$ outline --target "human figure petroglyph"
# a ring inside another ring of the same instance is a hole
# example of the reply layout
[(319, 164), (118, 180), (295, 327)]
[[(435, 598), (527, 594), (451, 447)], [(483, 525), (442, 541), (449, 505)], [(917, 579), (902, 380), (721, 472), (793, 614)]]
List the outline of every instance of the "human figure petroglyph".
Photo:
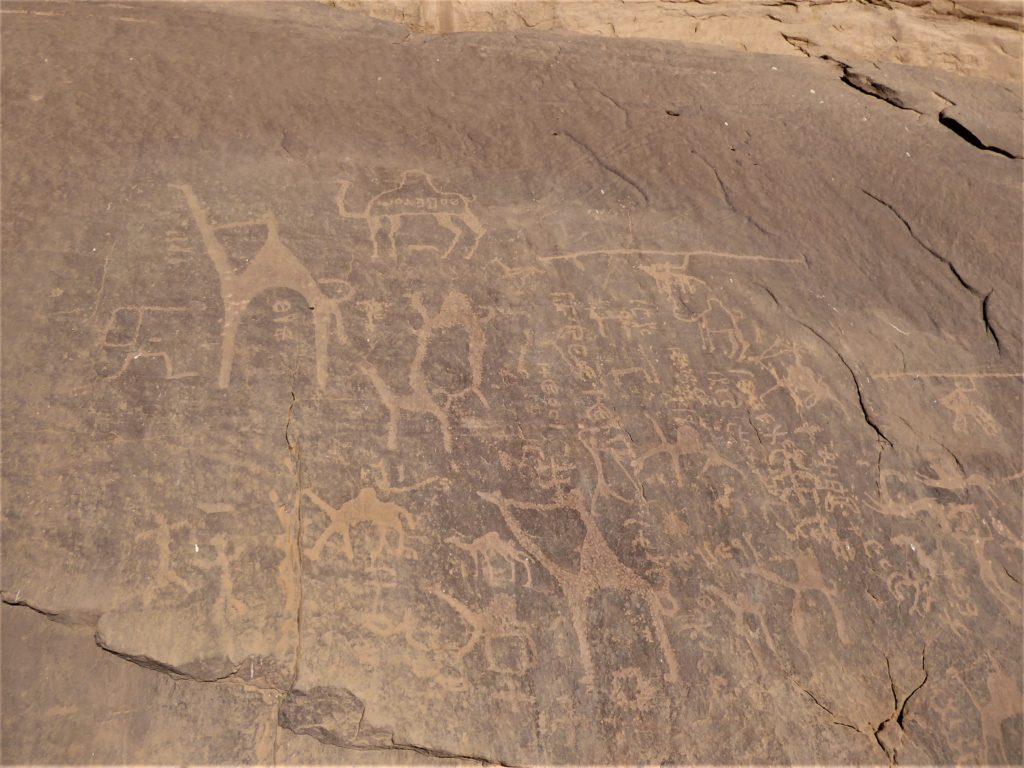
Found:
[(165, 341), (161, 332), (166, 329), (166, 321), (162, 319), (168, 316), (181, 315), (188, 312), (188, 308), (142, 305), (127, 305), (115, 308), (111, 313), (103, 333), (102, 347), (107, 354), (107, 360), (120, 360), (120, 366), (111, 373), (104, 374), (104, 378), (113, 380), (123, 376), (136, 360), (153, 358), (162, 361), (165, 380), (170, 380), (197, 377), (197, 372), (176, 372), (170, 355), (163, 347)]
[[(409, 299), (423, 321), (417, 332), (417, 346), (409, 369), (407, 392), (395, 392), (371, 363), (365, 363), (360, 369), (370, 380), (389, 416), (387, 447), (393, 450), (398, 447), (398, 427), (402, 412), (427, 414), (437, 421), (442, 434), (442, 441), (445, 452), (450, 454), (452, 445), (449, 411), (456, 400), (470, 394), (475, 395), (485, 409), (490, 406), (482, 391), (483, 359), (486, 348), (486, 340), (481, 319), (477, 317), (469, 300), (464, 294), (453, 290), (448, 293), (437, 313), (432, 315), (423, 304), (419, 294), (412, 294)], [(431, 390), (424, 371), (424, 366), (429, 350), (429, 345), (436, 332), (459, 327), (466, 332), (469, 344), (468, 362), (470, 371), (470, 386), (454, 393)], [(441, 394), (445, 402), (437, 403), (436, 394)]]
[(229, 645), (229, 657), (234, 655), (237, 638), (231, 627), (249, 611), (248, 606), (234, 595), (234, 584), (231, 567), (231, 559), (228, 554), (228, 550), (231, 546), (225, 533), (217, 533), (210, 538), (203, 550), (212, 546), (214, 553), (213, 557), (196, 557), (191, 561), (199, 567), (205, 569), (214, 569), (219, 572), (217, 596), (211, 607), (210, 614), (212, 620)]
[(385, 303), (372, 299), (357, 302), (357, 306), (362, 309), (366, 320), (367, 336), (373, 336), (375, 332), (377, 322), (383, 320), (386, 307)]
[[(516, 614), (516, 602), (512, 595), (501, 593), (494, 595), (488, 605), (476, 611), (447, 592), (431, 587), (428, 591), (455, 611), (469, 629), (469, 637), (454, 653), (455, 663), (461, 663), (477, 646), (481, 646), (488, 671), (510, 674), (521, 674), (531, 667), (536, 656), (536, 650), (527, 625), (519, 620)], [(522, 653), (516, 655), (517, 663), (503, 665), (498, 662), (495, 646), (499, 641), (512, 639), (521, 645)]]
[(155, 596), (165, 587), (176, 587), (180, 589), (186, 594), (191, 594), (193, 590), (192, 586), (177, 573), (171, 561), (172, 531), (188, 527), (187, 523), (180, 521), (170, 524), (162, 513), (155, 513), (156, 527), (138, 534), (135, 538), (140, 541), (144, 541), (152, 539), (157, 548), (157, 564), (156, 573), (146, 585), (143, 594), (143, 605), (147, 607), (152, 603)]
[[(342, 344), (349, 343), (344, 328), (338, 300), (327, 296), (307, 269), (280, 238), (277, 220), (271, 211), (254, 220), (213, 226), (190, 184), (169, 185), (183, 194), (201, 235), (205, 249), (218, 274), (224, 307), (221, 359), (218, 383), (222, 389), (229, 385), (238, 329), (247, 307), (256, 296), (267, 290), (286, 289), (299, 293), (305, 300), (313, 314), (317, 386), (324, 388), (328, 379), (329, 341), (332, 328)], [(245, 227), (262, 224), (266, 229), (266, 239), (253, 260), (239, 273), (233, 269), (226, 251), (217, 237), (217, 231)]]
[(415, 522), (408, 510), (396, 504), (381, 500), (374, 489), (368, 487), (360, 490), (356, 497), (344, 503), (338, 508), (334, 508), (312, 491), (306, 489), (302, 495), (311, 501), (327, 515), (330, 523), (310, 548), (306, 550), (306, 556), (315, 561), (320, 561), (324, 546), (336, 534), (342, 538), (341, 550), (348, 560), (354, 560), (354, 554), (351, 541), (351, 529), (362, 523), (369, 523), (374, 527), (377, 535), (377, 544), (370, 549), (370, 559), (374, 560), (381, 556), (389, 543), (389, 534), (394, 534), (396, 539), (395, 554), (400, 557), (405, 554), (405, 528), (415, 529)]
[[(608, 588), (623, 589), (643, 599), (648, 608), (656, 637), (667, 667), (666, 682), (678, 681), (678, 666), (662, 616), (677, 611), (676, 601), (665, 585), (657, 589), (624, 564), (609, 547), (597, 525), (593, 510), (589, 509), (578, 490), (557, 494), (554, 502), (544, 503), (524, 502), (511, 499), (498, 492), (477, 492), (481, 498), (497, 507), (503, 519), (520, 546), (544, 567), (556, 581), (566, 600), (572, 626), (577, 638), (585, 682), (592, 684), (595, 679), (595, 670), (587, 629), (587, 604), (598, 590)], [(575, 512), (584, 524), (585, 534), (579, 550), (579, 565), (575, 572), (553, 561), (524, 529), (515, 516), (515, 510), (548, 513), (567, 510)]]
[(339, 180), (340, 188), (336, 198), (338, 213), (344, 218), (364, 220), (369, 228), (373, 248), (372, 255), (376, 259), (380, 253), (379, 241), (382, 235), (386, 238), (388, 255), (397, 256), (396, 235), (405, 219), (429, 218), (453, 235), (453, 240), (442, 254), (442, 258), (448, 258), (458, 249), (465, 249), (464, 259), (472, 258), (481, 239), (486, 231), (470, 207), (471, 198), (455, 193), (439, 190), (430, 176), (422, 171), (407, 171), (402, 174), (399, 186), (381, 193), (372, 198), (362, 211), (350, 211), (344, 204), (352, 182)]
[[(641, 485), (627, 468), (625, 463), (628, 458), (634, 456), (634, 445), (625, 429), (617, 422), (611, 435), (605, 430), (603, 435), (591, 429), (582, 430), (579, 439), (586, 449), (592, 460), (595, 474), (591, 514), (600, 498), (610, 498), (625, 504), (644, 503)], [(621, 469), (621, 476), (626, 478), (632, 492), (632, 497), (625, 496), (609, 483), (604, 461), (605, 456), (610, 457), (613, 468)]]
[(799, 414), (824, 402), (833, 402), (840, 410), (844, 410), (843, 406), (825, 382), (815, 371), (804, 364), (799, 349), (794, 345), (789, 345), (781, 354), (790, 354), (793, 362), (783, 366), (781, 374), (775, 366), (762, 363), (763, 367), (777, 383), (759, 394), (760, 399), (780, 388), (789, 394)]
[(777, 558), (781, 562), (790, 563), (795, 567), (796, 579), (786, 579), (766, 567), (749, 567), (740, 569), (742, 573), (753, 575), (776, 586), (792, 592), (794, 596), (790, 609), (792, 625), (802, 648), (809, 648), (811, 642), (801, 606), (806, 602), (805, 594), (820, 593), (827, 601), (834, 618), (839, 639), (844, 643), (850, 642), (842, 611), (837, 605), (841, 606), (843, 601), (835, 584), (827, 581), (821, 569), (819, 561), (811, 552), (800, 552), (789, 558)]
[[(524, 587), (532, 586), (532, 577), (530, 567), (530, 558), (516, 547), (504, 539), (497, 532), (491, 531), (469, 541), (460, 536), (446, 537), (445, 542), (469, 554), (473, 562), (476, 579), (480, 578), (482, 573), (490, 587), (501, 587), (509, 584), (514, 585), (516, 580), (516, 566), (521, 565), (525, 572)], [(510, 578), (506, 579), (498, 577), (506, 572)], [(500, 567), (500, 561), (505, 563), (507, 570)]]

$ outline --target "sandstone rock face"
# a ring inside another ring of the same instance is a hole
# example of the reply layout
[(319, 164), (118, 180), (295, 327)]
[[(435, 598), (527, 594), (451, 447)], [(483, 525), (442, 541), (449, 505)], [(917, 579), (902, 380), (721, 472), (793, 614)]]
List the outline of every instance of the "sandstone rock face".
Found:
[(1021, 35), (1024, 7), (1016, 0), (813, 0), (809, 2), (726, 0), (476, 0), (320, 0), (331, 5), (402, 23), (415, 32), (518, 31), (554, 30), (612, 37), (643, 38), (715, 44), (748, 51), (853, 59), (931, 67), (947, 71), (1008, 80), (1021, 79)]
[(534, 32), (410, 37), (407, 28), (320, 4), (5, 3), (3, 10), (3, 755), (6, 762), (405, 763), (1021, 763), (1022, 240), (1019, 84), (887, 63), (736, 52), (727, 48)]

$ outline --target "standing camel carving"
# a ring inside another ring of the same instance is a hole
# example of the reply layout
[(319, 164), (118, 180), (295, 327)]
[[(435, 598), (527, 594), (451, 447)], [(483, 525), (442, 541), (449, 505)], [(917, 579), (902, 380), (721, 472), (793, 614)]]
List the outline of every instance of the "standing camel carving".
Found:
[[(317, 386), (323, 389), (328, 377), (328, 346), (332, 321), (339, 340), (345, 344), (347, 340), (337, 300), (326, 295), (303, 264), (280, 238), (277, 218), (269, 211), (257, 219), (216, 226), (212, 226), (191, 185), (172, 183), (171, 187), (182, 192), (199, 230), (207, 253), (218, 274), (224, 307), (221, 356), (218, 384), (222, 389), (229, 385), (238, 329), (247, 307), (258, 294), (271, 289), (290, 289), (302, 295), (313, 314)], [(240, 272), (232, 268), (225, 249), (217, 238), (216, 231), (262, 224), (267, 230), (266, 240), (251, 263)]]
[[(608, 545), (597, 524), (593, 508), (589, 510), (580, 491), (559, 494), (553, 503), (537, 503), (513, 500), (498, 492), (478, 492), (478, 496), (497, 507), (508, 528), (520, 545), (552, 575), (566, 599), (572, 626), (577, 637), (585, 682), (592, 684), (595, 680), (595, 670), (588, 634), (587, 605), (592, 595), (604, 588), (618, 588), (640, 597), (648, 607), (656, 639), (661, 649), (666, 667), (665, 680), (671, 683), (679, 680), (678, 664), (662, 616), (677, 611), (676, 601), (665, 585), (656, 588), (623, 563)], [(575, 512), (583, 522), (586, 531), (579, 553), (579, 564), (576, 570), (564, 567), (547, 555), (534, 538), (527, 533), (516, 517), (516, 511), (549, 515), (568, 510)]]
[(368, 202), (363, 210), (349, 210), (345, 202), (351, 182), (341, 179), (337, 199), (338, 212), (343, 218), (364, 220), (368, 225), (373, 248), (373, 258), (377, 258), (381, 250), (378, 242), (383, 234), (386, 239), (386, 253), (393, 257), (397, 255), (396, 234), (405, 221), (429, 218), (453, 235), (453, 240), (440, 255), (446, 259), (458, 250), (467, 259), (472, 258), (481, 239), (486, 231), (470, 206), (471, 198), (457, 193), (440, 190), (429, 175), (421, 171), (407, 171), (402, 174), (400, 185), (377, 195)]

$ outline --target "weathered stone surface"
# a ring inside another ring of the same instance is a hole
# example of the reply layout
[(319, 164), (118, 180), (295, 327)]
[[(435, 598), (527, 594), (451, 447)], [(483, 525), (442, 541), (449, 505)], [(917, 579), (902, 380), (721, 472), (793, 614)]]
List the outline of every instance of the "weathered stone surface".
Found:
[(144, 763), (248, 764), (269, 762), (273, 757), (275, 700), (264, 691), (248, 690), (239, 685), (212, 685), (171, 678), (126, 663), (98, 648), (88, 627), (55, 624), (32, 611), (3, 606), (2, 705), (3, 758), (5, 763), (123, 764)]
[[(1019, 85), (883, 64), (751, 54), (711, 47), (536, 33), (409, 37), (405, 28), (317, 4), (7, 4), (3, 7), (3, 588), (4, 608), (4, 759), (13, 762), (414, 762), (459, 759), (512, 763), (1021, 762), (1021, 327), (1021, 150), (1006, 127), (1020, 120)], [(131, 737), (113, 713), (133, 701)]]
[(404, 24), (413, 32), (442, 33), (477, 31), (562, 31), (610, 37), (643, 38), (712, 44), (753, 52), (858, 59), (935, 68), (956, 73), (1010, 80), (1020, 80), (1022, 4), (1013, 0), (813, 0), (809, 2), (725, 0), (572, 0), (319, 0), (325, 3)]

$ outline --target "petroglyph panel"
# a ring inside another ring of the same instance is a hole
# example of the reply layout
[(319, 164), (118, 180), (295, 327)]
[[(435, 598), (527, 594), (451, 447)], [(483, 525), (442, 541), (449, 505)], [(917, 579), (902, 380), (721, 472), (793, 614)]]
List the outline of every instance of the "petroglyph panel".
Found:
[[(1021, 430), (1020, 279), (1004, 254), (1020, 250), (1019, 210), (1007, 194), (1013, 162), (847, 86), (825, 64), (530, 35), (419, 40), (320, 6), (135, 7), (130, 46), (111, 7), (54, 4), (54, 11), (4, 15), (5, 43), (21, 58), (5, 84), (4, 244), (4, 602), (73, 625), (110, 663), (227, 693), (195, 695), (252, 716), (239, 749), (198, 751), (208, 760), (400, 762), (415, 757), (523, 764), (1018, 762), (1021, 721)], [(21, 719), (4, 719), (4, 734), (33, 729), (42, 697), (19, 673)], [(72, 702), (52, 705), (79, 731), (86, 721), (76, 672)], [(81, 754), (40, 750), (34, 762)], [(75, 128), (54, 149), (56, 125)], [(923, 191), (942, 189), (942, 211)], [(104, 747), (104, 759), (137, 759)]]

